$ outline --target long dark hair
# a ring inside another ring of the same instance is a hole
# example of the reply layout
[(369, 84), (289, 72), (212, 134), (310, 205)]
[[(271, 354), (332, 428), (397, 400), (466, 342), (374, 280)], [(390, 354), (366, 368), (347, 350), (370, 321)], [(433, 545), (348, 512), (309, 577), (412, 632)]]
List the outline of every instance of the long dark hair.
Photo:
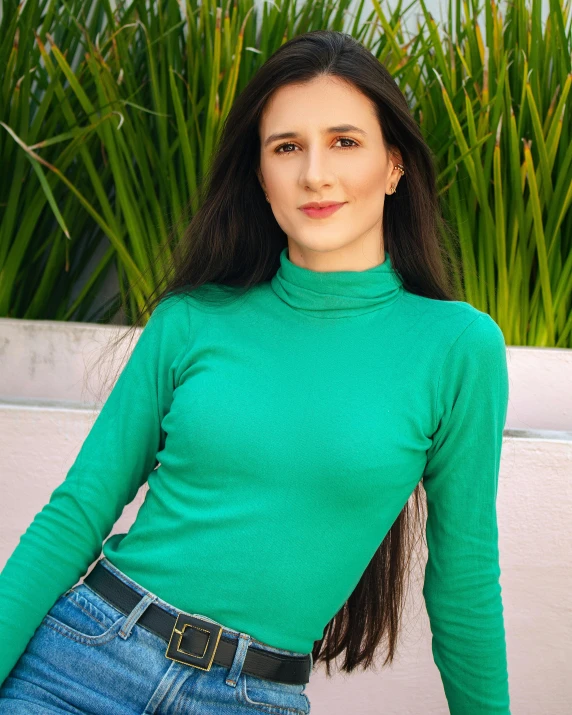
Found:
[[(405, 170), (396, 192), (386, 200), (383, 216), (383, 242), (407, 291), (438, 300), (456, 300), (452, 278), (454, 257), (443, 249), (439, 235), (447, 233), (450, 245), (457, 244), (451, 228), (440, 213), (433, 157), (399, 87), (385, 67), (370, 52), (349, 34), (321, 29), (297, 36), (283, 44), (261, 67), (235, 101), (223, 125), (215, 156), (199, 190), (199, 206), (176, 245), (169, 246), (172, 257), (161, 289), (151, 296), (119, 340), (134, 330), (167, 293), (186, 293), (210, 282), (231, 287), (229, 295), (241, 294), (257, 283), (270, 280), (279, 266), (279, 254), (287, 244), (287, 237), (277, 223), (257, 177), (260, 156), (259, 121), (265, 105), (275, 91), (286, 84), (306, 82), (323, 75), (337, 76), (356, 86), (375, 106), (386, 149), (397, 148), (401, 153)], [(360, 665), (368, 669), (383, 638), (387, 637), (387, 654), (383, 666), (394, 658), (416, 533), (423, 537), (425, 516), (420, 482), (374, 555), (346, 603), (325, 627), (322, 639), (315, 642), (312, 653), (315, 663), (323, 661), (330, 676), (330, 662), (343, 652), (342, 670), (350, 672)], [(173, 230), (168, 241), (177, 233)]]

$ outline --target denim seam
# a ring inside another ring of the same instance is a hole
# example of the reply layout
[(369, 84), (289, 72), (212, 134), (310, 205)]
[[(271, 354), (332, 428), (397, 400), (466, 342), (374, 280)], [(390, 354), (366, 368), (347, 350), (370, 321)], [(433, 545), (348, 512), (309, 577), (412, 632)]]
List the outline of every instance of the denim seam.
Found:
[(109, 625), (100, 619), (92, 613), (88, 611), (76, 601), (70, 601), (68, 602), (84, 612), (88, 616), (99, 623), (101, 625), (110, 628), (113, 623)]
[[(77, 635), (72, 633), (72, 629), (64, 624), (60, 624), (57, 620), (48, 614), (45, 619), (53, 618), (56, 624), (52, 624), (49, 620), (44, 620), (43, 624), (55, 632), (75, 642), (79, 642), (87, 646), (100, 646), (106, 644), (112, 640), (118, 635), (118, 631), (110, 635), (110, 633), (116, 624), (110, 627), (105, 633), (98, 636), (89, 636), (76, 631)], [(98, 641), (94, 639), (102, 639)]]
[[(250, 706), (268, 713), (274, 713), (274, 714), (286, 712), (296, 715), (306, 715), (301, 708), (294, 708), (286, 706), (266, 704), (258, 701), (251, 700), (248, 695), (247, 682), (246, 677), (243, 681), (243, 687), (242, 692), (246, 701)], [(309, 705), (309, 698), (303, 693), (303, 694)]]

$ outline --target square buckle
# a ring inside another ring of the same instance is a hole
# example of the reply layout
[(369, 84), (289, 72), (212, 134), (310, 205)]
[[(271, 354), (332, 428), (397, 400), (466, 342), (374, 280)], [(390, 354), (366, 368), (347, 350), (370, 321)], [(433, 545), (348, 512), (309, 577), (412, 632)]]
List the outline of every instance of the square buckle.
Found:
[[(165, 654), (167, 658), (207, 671), (211, 669), (215, 654), (221, 635), (223, 627), (205, 620), (185, 614), (179, 613), (171, 635), (169, 643)], [(208, 634), (206, 645), (202, 654), (198, 654), (187, 651), (181, 648), (181, 641), (187, 628), (193, 628), (204, 633)]]

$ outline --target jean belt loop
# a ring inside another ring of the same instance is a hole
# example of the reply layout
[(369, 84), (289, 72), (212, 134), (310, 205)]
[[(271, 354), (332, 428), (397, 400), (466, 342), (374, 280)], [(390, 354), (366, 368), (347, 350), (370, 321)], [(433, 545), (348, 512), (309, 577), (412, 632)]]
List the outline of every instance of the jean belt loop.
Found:
[(250, 635), (243, 633), (239, 633), (238, 638), (237, 646), (232, 665), (226, 679), (227, 684), (232, 687), (236, 687), (238, 679), (241, 673), (244, 662), (251, 640)]
[(133, 627), (151, 603), (155, 602), (157, 600), (157, 596), (149, 592), (147, 592), (135, 606), (126, 619), (121, 629), (118, 634), (124, 640), (128, 638), (131, 634)]

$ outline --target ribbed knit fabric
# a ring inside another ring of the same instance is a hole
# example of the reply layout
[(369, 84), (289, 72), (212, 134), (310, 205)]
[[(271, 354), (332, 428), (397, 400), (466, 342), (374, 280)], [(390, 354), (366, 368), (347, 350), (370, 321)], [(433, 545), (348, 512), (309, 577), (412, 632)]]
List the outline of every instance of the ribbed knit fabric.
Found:
[[(504, 337), (494, 319), (465, 302), (427, 299), (405, 290), (386, 251), (384, 263), (364, 271), (318, 272), (293, 264), (285, 247), (276, 276), (229, 302), (215, 304), (199, 301), (201, 290), (219, 289), (211, 284), (192, 294), (165, 297), (153, 313), (67, 475), (23, 535), (0, 576), (0, 682), (4, 680), (58, 596), (79, 581), (101, 550), (120, 570), (164, 600), (189, 613), (199, 613), (275, 647), (307, 653), (352, 592), (368, 564), (421, 478), (428, 497), (428, 559), (423, 590), (432, 632), (432, 649), (452, 715), (505, 714), (510, 712), (503, 608), (501, 596), (496, 501), (503, 432), (508, 402), (508, 378)], [(129, 532), (108, 536), (115, 522), (146, 480), (150, 489)]]

